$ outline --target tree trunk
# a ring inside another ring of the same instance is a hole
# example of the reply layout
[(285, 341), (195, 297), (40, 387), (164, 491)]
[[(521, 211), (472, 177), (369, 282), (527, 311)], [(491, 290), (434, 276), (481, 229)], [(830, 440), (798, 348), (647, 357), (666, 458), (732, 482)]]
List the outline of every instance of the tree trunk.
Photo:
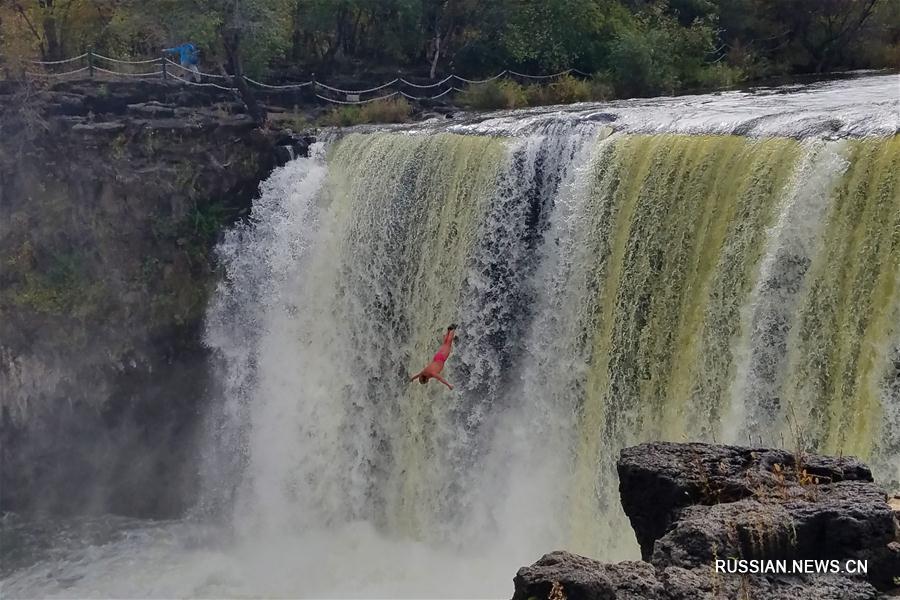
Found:
[(235, 31), (226, 35), (224, 45), (227, 57), (231, 67), (232, 79), (233, 84), (237, 89), (246, 108), (248, 113), (256, 124), (261, 127), (266, 121), (266, 113), (258, 103), (252, 91), (244, 78), (240, 53), (240, 34)]
[(435, 79), (437, 65), (440, 57), (441, 47), (441, 38), (439, 30), (435, 33), (435, 49), (431, 64), (430, 73), (430, 77), (432, 80)]
[[(52, 12), (48, 12), (44, 18), (42, 24), (44, 32), (44, 36), (46, 43), (46, 54), (48, 60), (60, 60), (63, 58), (57, 29), (56, 20)], [(48, 11), (53, 11), (51, 7)]]

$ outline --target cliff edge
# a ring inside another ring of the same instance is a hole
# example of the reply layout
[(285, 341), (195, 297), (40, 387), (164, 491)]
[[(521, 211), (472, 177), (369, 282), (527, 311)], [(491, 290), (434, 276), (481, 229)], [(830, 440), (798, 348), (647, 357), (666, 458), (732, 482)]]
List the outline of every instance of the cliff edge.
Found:
[(91, 86), (75, 83), (39, 89), (0, 86), (0, 303), (0, 510), (72, 514), (103, 513), (159, 517), (174, 517), (192, 504), (197, 485), (196, 432), (212, 383), (202, 335), (205, 306), (218, 276), (213, 248), (222, 228), (248, 215), (259, 184), (278, 163), (304, 151), (308, 141), (279, 129), (257, 129), (232, 98), (157, 82), (110, 82)]

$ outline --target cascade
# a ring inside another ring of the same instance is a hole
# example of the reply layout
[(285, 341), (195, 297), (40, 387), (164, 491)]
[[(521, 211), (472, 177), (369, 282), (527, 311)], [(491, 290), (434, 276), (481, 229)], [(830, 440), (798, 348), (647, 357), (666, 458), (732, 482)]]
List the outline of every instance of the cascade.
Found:
[[(262, 185), (250, 217), (227, 231), (217, 250), (223, 276), (208, 308), (205, 334), (218, 387), (203, 429), (202, 500), (188, 519), (159, 523), (111, 518), (60, 527), (51, 556), (0, 580), (9, 597), (509, 597), (514, 571), (554, 548), (609, 560), (637, 558), (638, 547), (619, 503), (615, 461), (621, 447), (645, 440), (703, 440), (857, 455), (871, 464), (878, 481), (900, 482), (900, 131), (894, 74), (785, 89), (546, 108), (342, 134), (277, 169)], [(443, 373), (456, 389), (408, 381), (434, 353), (448, 324), (458, 323), (460, 336)]]
[[(612, 559), (635, 555), (618, 502), (614, 461), (620, 447), (650, 439), (747, 442), (858, 454), (882, 467), (884, 478), (898, 462), (896, 355), (900, 302), (898, 283), (900, 191), (895, 182), (900, 150), (897, 138), (834, 141), (706, 135), (612, 133), (607, 127), (559, 124), (530, 136), (510, 138), (440, 132), (350, 134), (316, 157), (294, 161), (271, 179), (255, 209), (255, 222), (234, 231), (221, 249), (229, 276), (211, 313), (210, 341), (226, 356), (240, 354), (245, 364), (225, 395), (241, 405), (245, 460), (238, 482), (235, 520), (249, 531), (296, 532), (360, 521), (371, 524), (380, 535), (459, 549), (485, 544), (508, 549), (558, 547)], [(445, 372), (457, 389), (407, 382), (430, 355), (449, 322), (459, 322), (461, 337)], [(248, 327), (233, 327), (234, 309)]]

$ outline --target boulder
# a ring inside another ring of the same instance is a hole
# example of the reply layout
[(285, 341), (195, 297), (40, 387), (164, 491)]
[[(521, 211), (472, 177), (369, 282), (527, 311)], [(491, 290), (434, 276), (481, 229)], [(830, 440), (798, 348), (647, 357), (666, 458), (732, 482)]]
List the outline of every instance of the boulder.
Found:
[(751, 559), (870, 559), (894, 540), (895, 532), (893, 516), (882, 491), (872, 482), (846, 481), (797, 491), (795, 487), (785, 489), (783, 498), (777, 490), (765, 498), (749, 498), (734, 502), (710, 506), (696, 505), (683, 509), (667, 533), (655, 543), (651, 562), (658, 566), (672, 565), (690, 567), (710, 564), (717, 557), (733, 556)]
[(691, 568), (671, 566), (662, 569), (642, 561), (628, 561), (610, 564), (562, 551), (556, 551), (544, 556), (531, 566), (521, 568), (514, 579), (514, 600), (743, 600), (748, 598), (771, 600), (874, 600), (878, 597), (876, 589), (867, 582), (834, 575), (785, 576), (716, 574), (709, 565)]
[(520, 568), (514, 580), (515, 591), (512, 600), (527, 600), (531, 598), (551, 598), (555, 590), (561, 591), (568, 600), (636, 600), (646, 598), (662, 598), (663, 589), (653, 566), (642, 561), (629, 561), (613, 564), (605, 564), (589, 558), (563, 551), (557, 551), (545, 555), (531, 566)]
[[(622, 504), (634, 529), (645, 560), (607, 564), (559, 550), (546, 555), (533, 565), (517, 571), (513, 600), (601, 600), (608, 599), (689, 600), (752, 599), (781, 600), (858, 600), (879, 598), (878, 591), (897, 593), (900, 573), (900, 532), (895, 505), (888, 503), (886, 494), (873, 482), (870, 469), (856, 458), (793, 454), (785, 450), (690, 443), (649, 443), (624, 449), (617, 464)], [(803, 567), (824, 570), (818, 574), (795, 572), (796, 561), (821, 561)], [(868, 573), (853, 573), (847, 561), (867, 561)], [(715, 570), (718, 560), (731, 561), (726, 573)]]
[(661, 598), (668, 600), (858, 600), (874, 600), (879, 597), (876, 589), (869, 583), (838, 575), (773, 576), (763, 575), (729, 575), (717, 574), (707, 566), (692, 569), (669, 567), (661, 571), (659, 577), (665, 593)]
[(798, 479), (808, 478), (807, 482), (872, 481), (872, 474), (868, 467), (855, 458), (805, 455), (799, 460), (791, 453), (785, 450), (691, 443), (652, 442), (624, 449), (617, 464), (622, 504), (635, 532), (644, 560), (649, 560), (653, 552), (653, 543), (664, 535), (677, 516), (679, 510), (687, 506), (698, 504), (710, 505), (735, 501), (753, 496), (761, 490), (799, 486)]

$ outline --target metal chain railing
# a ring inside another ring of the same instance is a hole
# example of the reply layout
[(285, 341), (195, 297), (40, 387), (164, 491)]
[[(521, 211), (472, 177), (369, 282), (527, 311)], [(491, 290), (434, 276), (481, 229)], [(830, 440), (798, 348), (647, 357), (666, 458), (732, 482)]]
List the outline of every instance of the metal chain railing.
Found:
[[(331, 103), (342, 105), (365, 104), (398, 96), (417, 101), (438, 99), (451, 93), (464, 91), (454, 85), (454, 80), (470, 86), (476, 86), (512, 76), (528, 80), (547, 80), (559, 78), (573, 73), (585, 77), (590, 75), (573, 68), (547, 75), (532, 75), (506, 69), (495, 75), (484, 79), (470, 79), (454, 74), (449, 75), (437, 82), (426, 84), (415, 83), (401, 76), (375, 87), (353, 90), (336, 87), (316, 80), (314, 73), (310, 81), (280, 84), (269, 84), (244, 76), (246, 82), (261, 89), (276, 92), (295, 90), (311, 87), (316, 98)], [(87, 62), (85, 66), (61, 72), (40, 72), (26, 69), (26, 75), (45, 78), (65, 78), (86, 72), (89, 78), (94, 78), (96, 73), (114, 77), (171, 79), (191, 86), (208, 87), (230, 92), (238, 91), (233, 84), (233, 76), (204, 72), (186, 67), (170, 59), (164, 55), (158, 58), (137, 60), (130, 60), (108, 57), (90, 50), (75, 57), (53, 61), (28, 61), (32, 64), (46, 69), (83, 60)], [(359, 97), (396, 86), (422, 90), (438, 88), (447, 84), (451, 85), (433, 96), (419, 96), (410, 94), (401, 89), (374, 97), (364, 99)], [(139, 72), (116, 70), (117, 65), (138, 66), (158, 65), (158, 69)], [(343, 95), (343, 99), (323, 95), (319, 91)], [(111, 68), (102, 67), (95, 64), (97, 60), (106, 61)], [(209, 80), (220, 80), (227, 85), (220, 85)], [(174, 72), (170, 67), (174, 67), (181, 72)]]

